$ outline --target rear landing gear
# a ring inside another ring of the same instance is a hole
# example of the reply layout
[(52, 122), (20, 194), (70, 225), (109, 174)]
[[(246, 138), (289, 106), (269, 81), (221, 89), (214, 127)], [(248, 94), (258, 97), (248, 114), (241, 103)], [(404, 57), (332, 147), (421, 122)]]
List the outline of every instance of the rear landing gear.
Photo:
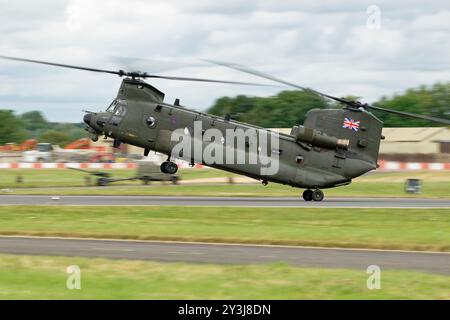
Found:
[(324, 195), (322, 191), (318, 189), (317, 189), (313, 191), (309, 189), (308, 189), (303, 192), (303, 199), (306, 201), (321, 201), (324, 199)]
[(308, 189), (303, 192), (303, 199), (306, 201), (312, 201), (313, 199), (313, 191), (309, 189)]
[(317, 189), (313, 191), (312, 195), (312, 199), (315, 201), (322, 201), (324, 198), (324, 194), (321, 190)]

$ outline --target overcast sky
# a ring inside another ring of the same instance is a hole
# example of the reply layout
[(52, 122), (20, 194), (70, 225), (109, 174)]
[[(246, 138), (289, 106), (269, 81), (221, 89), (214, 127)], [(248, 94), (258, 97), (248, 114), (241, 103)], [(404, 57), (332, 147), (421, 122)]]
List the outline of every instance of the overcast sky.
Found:
[[(238, 72), (219, 67), (208, 67), (196, 64), (204, 58), (245, 64), (283, 79), (339, 96), (351, 94), (361, 96), (367, 102), (372, 102), (384, 95), (391, 95), (422, 84), (430, 85), (438, 81), (450, 81), (450, 2), (446, 0), (373, 1), (357, 0), (335, 1), (267, 0), (223, 0), (105, 1), (71, 0), (12, 1), (0, 0), (0, 54), (105, 68), (127, 68), (160, 74), (202, 77), (231, 80), (268, 82)], [(0, 108), (8, 108), (20, 113), (29, 110), (42, 110), (48, 119), (55, 121), (80, 122), (83, 109), (103, 110), (115, 96), (121, 79), (114, 76), (25, 64), (0, 61)], [(183, 105), (199, 110), (209, 108), (219, 96), (241, 94), (265, 96), (276, 94), (282, 87), (264, 88), (154, 80), (150, 82), (165, 93), (167, 103), (179, 97)], [(114, 61), (113, 57), (143, 58), (150, 61)]]

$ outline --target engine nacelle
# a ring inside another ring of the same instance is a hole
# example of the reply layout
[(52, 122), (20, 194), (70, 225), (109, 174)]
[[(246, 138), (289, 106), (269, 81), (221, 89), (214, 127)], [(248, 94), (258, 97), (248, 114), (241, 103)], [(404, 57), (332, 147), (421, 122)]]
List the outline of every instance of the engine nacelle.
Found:
[(317, 130), (304, 127), (305, 126), (294, 126), (291, 132), (291, 134), (297, 142), (301, 142), (310, 144), (314, 146), (319, 147), (331, 149), (337, 149), (335, 148), (347, 150), (349, 145), (349, 140), (345, 139), (339, 139), (335, 137), (324, 134)]

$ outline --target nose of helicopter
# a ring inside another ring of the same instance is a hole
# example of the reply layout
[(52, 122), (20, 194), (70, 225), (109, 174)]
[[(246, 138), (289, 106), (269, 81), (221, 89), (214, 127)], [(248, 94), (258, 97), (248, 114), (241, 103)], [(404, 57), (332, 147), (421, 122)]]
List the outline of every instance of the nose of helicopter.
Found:
[(88, 113), (84, 115), (83, 120), (86, 124), (90, 125), (91, 120), (92, 118), (92, 114), (90, 113)]

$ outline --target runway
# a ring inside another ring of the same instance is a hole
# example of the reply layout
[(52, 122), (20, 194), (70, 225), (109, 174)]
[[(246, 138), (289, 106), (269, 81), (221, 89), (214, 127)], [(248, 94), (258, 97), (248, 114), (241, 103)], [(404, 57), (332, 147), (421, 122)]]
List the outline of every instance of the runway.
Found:
[(166, 262), (206, 263), (227, 264), (254, 264), (284, 262), (292, 265), (306, 267), (337, 268), (346, 268), (357, 269), (364, 273), (369, 265), (378, 265), (382, 270), (391, 269), (411, 270), (450, 275), (450, 253), (427, 253), (423, 252), (368, 250), (275, 246), (195, 243), (146, 241), (106, 240), (23, 237), (0, 237), (0, 253), (14, 254), (47, 255), (82, 257), (99, 257), (116, 259), (147, 260)]
[(450, 208), (450, 199), (393, 198), (326, 198), (321, 202), (305, 202), (302, 198), (286, 197), (209, 197), (187, 196), (75, 196), (56, 196), (54, 197), (46, 195), (0, 195), (0, 205), (83, 205), (96, 206), (119, 205), (131, 206), (135, 205), (144, 206), (215, 206), (238, 207), (305, 207), (352, 208)]

